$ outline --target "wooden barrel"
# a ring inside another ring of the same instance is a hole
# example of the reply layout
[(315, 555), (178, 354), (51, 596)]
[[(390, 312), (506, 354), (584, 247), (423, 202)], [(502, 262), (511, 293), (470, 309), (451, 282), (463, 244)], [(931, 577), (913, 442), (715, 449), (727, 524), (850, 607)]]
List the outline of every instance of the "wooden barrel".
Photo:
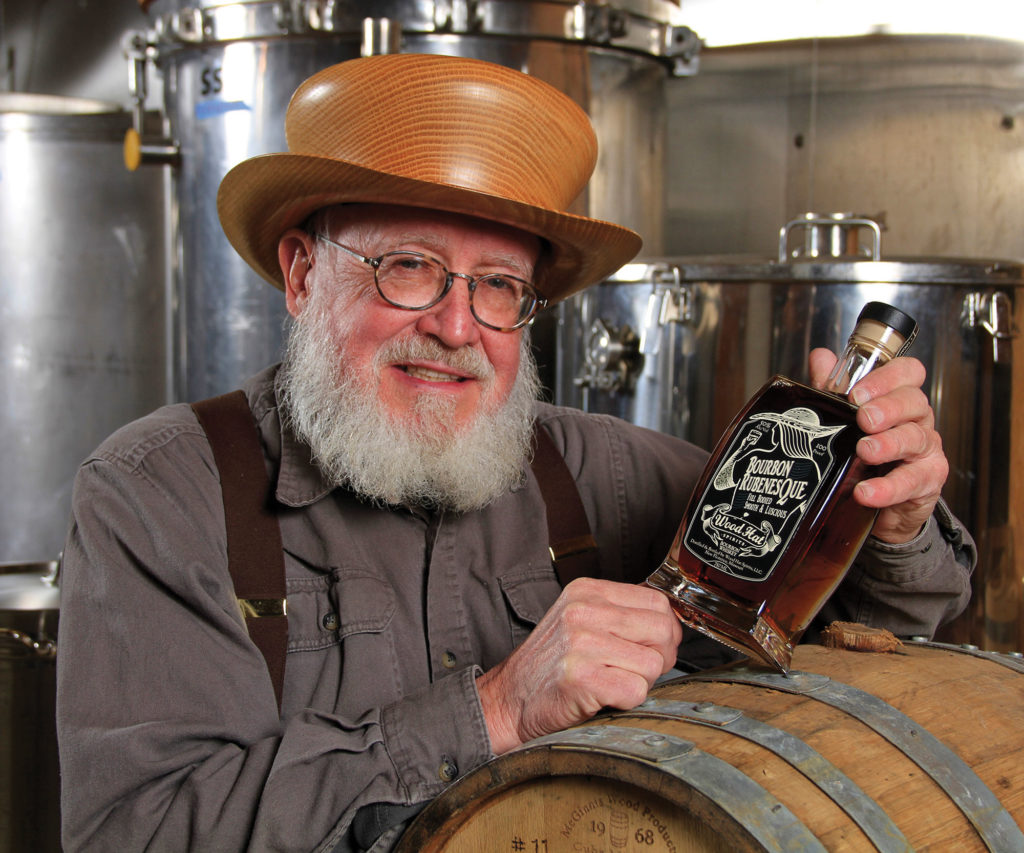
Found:
[(1024, 661), (1017, 657), (913, 642), (890, 654), (856, 652), (813, 646), (799, 646), (787, 677), (747, 665), (677, 679), (654, 688), (645, 704), (629, 712), (606, 713), (585, 724), (530, 743), (471, 772), (428, 806), (406, 831), (398, 851), (544, 853), (617, 853), (621, 851), (943, 851), (1024, 851)]

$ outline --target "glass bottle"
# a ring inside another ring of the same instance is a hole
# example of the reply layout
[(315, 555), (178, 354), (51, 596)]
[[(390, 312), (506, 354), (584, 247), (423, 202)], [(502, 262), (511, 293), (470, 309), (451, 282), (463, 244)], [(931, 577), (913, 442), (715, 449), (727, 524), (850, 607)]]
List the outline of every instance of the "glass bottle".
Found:
[(864, 434), (855, 423), (857, 407), (846, 398), (853, 385), (869, 371), (906, 351), (917, 333), (917, 323), (905, 313), (881, 302), (865, 304), (846, 348), (821, 391), (779, 375), (770, 379), (736, 416), (714, 450), (692, 496), (667, 557), (645, 583), (667, 594), (682, 623), (785, 672), (789, 669), (794, 645), (844, 576), (875, 522), (877, 511), (855, 503), (852, 493), (857, 482), (882, 473), (863, 464), (856, 455), (856, 444)]

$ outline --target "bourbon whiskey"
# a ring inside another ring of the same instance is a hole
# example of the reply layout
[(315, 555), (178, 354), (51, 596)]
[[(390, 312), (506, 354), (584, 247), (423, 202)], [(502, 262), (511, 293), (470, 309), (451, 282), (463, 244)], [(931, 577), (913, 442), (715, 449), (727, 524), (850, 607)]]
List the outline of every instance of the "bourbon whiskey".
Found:
[(786, 673), (794, 646), (846, 573), (875, 522), (877, 511), (854, 502), (853, 487), (861, 480), (881, 473), (863, 464), (856, 455), (856, 443), (865, 434), (856, 426), (857, 407), (846, 398), (849, 391), (865, 373), (906, 351), (918, 330), (913, 318), (890, 306), (875, 301), (863, 307), (846, 348), (821, 391), (779, 375), (769, 380), (741, 410), (718, 443), (696, 487), (665, 561), (647, 580), (647, 584), (666, 593), (681, 622)]

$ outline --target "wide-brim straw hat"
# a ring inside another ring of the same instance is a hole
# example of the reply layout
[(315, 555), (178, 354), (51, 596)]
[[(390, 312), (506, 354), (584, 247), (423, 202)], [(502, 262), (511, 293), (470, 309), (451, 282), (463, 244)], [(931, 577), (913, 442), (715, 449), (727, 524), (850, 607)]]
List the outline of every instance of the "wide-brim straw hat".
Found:
[(510, 68), (475, 59), (437, 55), (395, 54), (354, 59), (326, 68), (305, 81), (292, 96), (284, 121), (289, 152), (254, 157), (233, 167), (221, 182), (217, 202), (222, 227), (237, 252), (264, 278), (282, 290), (284, 284), (277, 257), (277, 241), (288, 228), (301, 225), (317, 209), (340, 203), (389, 203), (459, 213), (512, 226), (541, 237), (548, 245), (534, 277), (538, 288), (551, 304), (607, 277), (638, 252), (642, 241), (636, 233), (619, 225), (566, 212), (591, 177), (597, 158), (597, 140), (586, 113), (565, 94), (539, 79)]

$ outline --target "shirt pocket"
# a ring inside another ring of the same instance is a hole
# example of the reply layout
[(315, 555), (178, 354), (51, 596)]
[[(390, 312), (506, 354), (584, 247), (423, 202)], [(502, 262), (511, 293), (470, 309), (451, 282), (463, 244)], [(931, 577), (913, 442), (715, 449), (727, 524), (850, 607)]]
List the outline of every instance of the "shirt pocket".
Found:
[(312, 651), (338, 645), (348, 638), (363, 634), (378, 634), (386, 632), (394, 615), (397, 605), (394, 591), (388, 582), (369, 572), (357, 569), (341, 569), (333, 568), (324, 570), (315, 577), (288, 579), (288, 600), (289, 652)]
[(329, 568), (313, 569), (307, 564), (304, 576), (288, 578), (288, 653), (285, 674), (285, 717), (309, 708), (355, 717), (371, 707), (395, 700), (399, 690), (392, 631), (397, 602), (395, 592), (389, 583), (366, 570)]
[(498, 578), (507, 608), (512, 645), (515, 647), (521, 644), (556, 600), (562, 590), (551, 567), (532, 567), (524, 570), (507, 573)]

